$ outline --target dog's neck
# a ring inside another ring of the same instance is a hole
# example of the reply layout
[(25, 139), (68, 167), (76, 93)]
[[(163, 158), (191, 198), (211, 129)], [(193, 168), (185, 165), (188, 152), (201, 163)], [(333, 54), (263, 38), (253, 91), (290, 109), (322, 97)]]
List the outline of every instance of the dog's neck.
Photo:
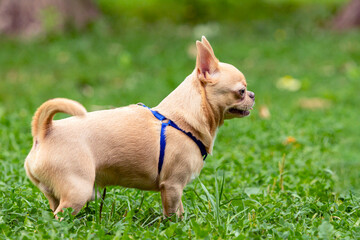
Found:
[(173, 121), (183, 129), (192, 133), (197, 138), (202, 141), (206, 148), (207, 152), (211, 154), (218, 127), (223, 124), (223, 117), (222, 110), (212, 106), (209, 102), (206, 95), (205, 86), (197, 79), (195, 71), (186, 78), (186, 79), (157, 106), (154, 109)]

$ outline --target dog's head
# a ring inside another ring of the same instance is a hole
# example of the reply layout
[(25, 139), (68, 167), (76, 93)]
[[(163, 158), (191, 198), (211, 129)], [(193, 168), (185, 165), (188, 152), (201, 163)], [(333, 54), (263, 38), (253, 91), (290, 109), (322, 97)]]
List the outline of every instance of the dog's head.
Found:
[(223, 119), (239, 118), (248, 116), (255, 102), (255, 94), (252, 92), (247, 90), (247, 84), (244, 75), (236, 68), (232, 65), (220, 62), (215, 56), (214, 52), (210, 44), (205, 37), (202, 37), (202, 41), (196, 41), (197, 51), (197, 57), (195, 73), (197, 78), (204, 86), (206, 94), (206, 98), (210, 105), (214, 108), (221, 114)]

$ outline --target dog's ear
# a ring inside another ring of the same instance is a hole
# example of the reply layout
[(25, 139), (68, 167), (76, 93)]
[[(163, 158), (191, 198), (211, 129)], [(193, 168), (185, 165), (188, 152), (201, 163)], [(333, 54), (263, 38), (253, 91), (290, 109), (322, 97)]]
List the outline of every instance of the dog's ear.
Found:
[(201, 41), (205, 46), (209, 48), (210, 52), (213, 54), (214, 58), (215, 56), (214, 52), (209, 42), (204, 35), (203, 37), (202, 35), (202, 40)]
[(218, 69), (218, 65), (219, 61), (218, 60), (215, 56), (210, 45), (209, 45), (211, 49), (208, 47), (203, 43), (199, 41), (196, 41), (197, 51), (196, 70), (197, 78), (204, 82), (212, 82), (211, 80), (212, 76)]

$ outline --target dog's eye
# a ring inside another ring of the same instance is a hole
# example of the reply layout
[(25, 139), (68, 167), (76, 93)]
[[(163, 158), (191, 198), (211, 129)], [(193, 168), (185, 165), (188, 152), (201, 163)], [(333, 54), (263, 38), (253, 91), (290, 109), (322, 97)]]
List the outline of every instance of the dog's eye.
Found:
[(245, 94), (246, 89), (245, 91), (245, 89), (241, 89), (240, 91), (239, 89), (239, 92), (242, 98)]

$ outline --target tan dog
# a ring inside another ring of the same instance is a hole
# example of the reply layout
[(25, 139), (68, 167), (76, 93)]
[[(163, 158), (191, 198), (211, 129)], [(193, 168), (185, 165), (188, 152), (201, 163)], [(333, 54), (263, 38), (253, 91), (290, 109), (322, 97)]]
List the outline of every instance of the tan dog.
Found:
[[(170, 126), (166, 130), (166, 143), (164, 163), (159, 175), (158, 169), (160, 142), (159, 144), (161, 123), (147, 108), (135, 105), (109, 110), (98, 111), (87, 113), (82, 105), (74, 101), (66, 99), (52, 99), (40, 106), (34, 115), (32, 124), (33, 146), (25, 161), (26, 173), (33, 183), (45, 194), (55, 215), (64, 208), (72, 207), (76, 215), (88, 201), (94, 199), (94, 183), (101, 187), (116, 185), (145, 190), (160, 191), (162, 200), (164, 214), (168, 216), (174, 213), (180, 216), (184, 212), (181, 197), (184, 188), (189, 181), (199, 174), (203, 166), (203, 161), (199, 148), (192, 139), (180, 131)], [(191, 133), (204, 144), (208, 153), (211, 153), (217, 130), (226, 119), (248, 116), (254, 104), (254, 93), (246, 90), (247, 85), (243, 74), (233, 66), (218, 61), (208, 41), (203, 37), (201, 42), (196, 41), (197, 51), (196, 68), (175, 90), (153, 109), (175, 122), (180, 128)], [(53, 117), (58, 111), (75, 116), (69, 118), (53, 121)]]

